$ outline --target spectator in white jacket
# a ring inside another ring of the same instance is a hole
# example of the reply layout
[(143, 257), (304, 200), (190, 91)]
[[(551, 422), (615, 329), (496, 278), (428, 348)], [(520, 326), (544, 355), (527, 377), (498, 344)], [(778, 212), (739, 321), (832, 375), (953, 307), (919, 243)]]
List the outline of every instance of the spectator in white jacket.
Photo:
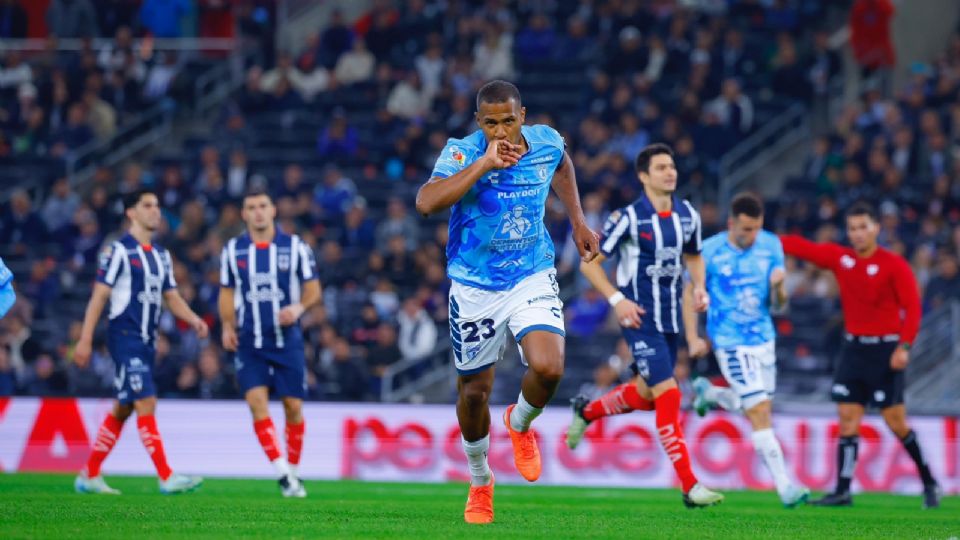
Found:
[(436, 324), (423, 308), (419, 299), (412, 297), (404, 301), (402, 308), (398, 315), (399, 331), (398, 345), (403, 359), (419, 359), (427, 356), (436, 348), (438, 334)]

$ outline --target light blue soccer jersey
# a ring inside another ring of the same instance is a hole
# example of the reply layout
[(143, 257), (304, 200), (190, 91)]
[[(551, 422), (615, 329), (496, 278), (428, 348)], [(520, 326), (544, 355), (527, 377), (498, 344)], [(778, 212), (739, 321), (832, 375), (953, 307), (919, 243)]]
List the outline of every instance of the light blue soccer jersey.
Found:
[[(543, 124), (520, 128), (529, 148), (516, 166), (491, 171), (485, 175), (451, 208), (448, 245), (446, 251), (448, 262), (447, 274), (451, 279), (469, 286), (489, 290), (509, 290), (528, 276), (553, 267), (555, 255), (553, 243), (544, 224), (545, 206), (555, 171), (563, 160), (565, 142), (556, 130)], [(450, 139), (436, 162), (432, 177), (447, 178), (470, 165), (485, 154), (487, 143), (482, 131), (477, 131), (463, 139)]]
[(757, 345), (771, 341), (775, 338), (775, 331), (769, 311), (770, 297), (769, 278), (774, 269), (784, 268), (784, 255), (781, 242), (776, 235), (764, 230), (759, 232), (755, 242), (749, 249), (743, 250), (730, 243), (726, 230), (705, 240), (703, 247), (703, 255), (706, 265), (706, 285), (710, 300), (707, 318), (707, 332), (715, 347), (719, 349)]

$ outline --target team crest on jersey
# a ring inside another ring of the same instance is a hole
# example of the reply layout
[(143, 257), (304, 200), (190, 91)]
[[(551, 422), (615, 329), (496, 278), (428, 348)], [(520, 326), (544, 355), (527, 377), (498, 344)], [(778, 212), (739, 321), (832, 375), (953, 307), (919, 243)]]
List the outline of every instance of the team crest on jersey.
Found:
[(546, 181), (548, 176), (548, 170), (546, 164), (541, 164), (537, 166), (537, 174), (538, 178), (542, 181)]
[(880, 267), (876, 264), (871, 264), (867, 266), (866, 271), (869, 276), (875, 276), (878, 272)]
[(857, 264), (854, 258), (848, 255), (843, 255), (840, 260), (841, 265), (848, 270), (852, 268)]
[(510, 210), (502, 214), (501, 219), (490, 243), (492, 248), (499, 251), (516, 251), (530, 248), (537, 242), (537, 230), (532, 219), (532, 213), (528, 212), (527, 205), (514, 205)]
[(289, 270), (290, 264), (290, 255), (286, 254), (279, 254), (277, 261), (278, 269), (281, 271), (285, 271)]

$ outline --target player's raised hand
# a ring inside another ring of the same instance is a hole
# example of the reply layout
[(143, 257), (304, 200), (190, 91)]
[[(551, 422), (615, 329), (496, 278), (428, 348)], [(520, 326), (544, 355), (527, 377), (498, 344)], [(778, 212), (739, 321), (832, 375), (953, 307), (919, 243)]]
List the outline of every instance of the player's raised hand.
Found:
[(279, 321), (282, 326), (289, 326), (295, 323), (303, 313), (304, 309), (302, 305), (298, 303), (287, 306), (280, 310), (279, 315)]
[(899, 345), (891, 356), (890, 364), (891, 370), (899, 371), (905, 369), (909, 362), (909, 351)]
[(222, 346), (224, 350), (236, 352), (238, 347), (238, 339), (235, 328), (224, 325), (221, 335)]
[(489, 142), (484, 158), (485, 156), (496, 170), (510, 167), (516, 164), (520, 160), (519, 148), (515, 145), (503, 140), (494, 140)]
[(688, 337), (688, 348), (690, 357), (695, 358), (699, 358), (704, 356), (709, 352), (710, 346), (708, 342), (700, 336)]
[(599, 254), (599, 235), (594, 231), (584, 224), (578, 226), (574, 226), (573, 233), (573, 237), (580, 255), (582, 261), (588, 263), (594, 260)]
[(645, 313), (644, 309), (634, 302), (628, 299), (624, 299), (616, 304), (615, 309), (618, 320), (623, 327), (630, 328), (640, 328), (642, 321), (642, 317)]
[(86, 367), (90, 360), (92, 353), (92, 345), (90, 340), (81, 338), (77, 343), (74, 349), (73, 355), (73, 359), (77, 366), (81, 368)]
[(709, 296), (704, 288), (699, 286), (693, 287), (694, 310), (699, 313), (705, 313), (709, 306)]

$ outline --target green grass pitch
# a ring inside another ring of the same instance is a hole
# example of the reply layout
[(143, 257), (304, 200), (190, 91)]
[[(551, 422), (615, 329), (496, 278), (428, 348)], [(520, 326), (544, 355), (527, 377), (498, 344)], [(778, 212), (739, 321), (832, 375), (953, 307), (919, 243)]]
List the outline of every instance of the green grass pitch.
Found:
[(160, 496), (154, 478), (110, 477), (108, 482), (125, 493), (118, 497), (74, 494), (71, 475), (0, 474), (0, 538), (287, 538), (522, 538), (526, 539), (609, 538), (672, 538), (691, 540), (714, 538), (758, 539), (763, 538), (896, 538), (900, 539), (960, 537), (960, 499), (946, 496), (939, 510), (920, 510), (920, 497), (877, 494), (858, 494), (853, 508), (813, 508), (782, 509), (774, 493), (731, 491), (722, 505), (707, 509), (690, 510), (683, 508), (678, 491), (503, 485), (496, 488), (494, 525), (468, 526), (461, 521), (467, 486), (454, 484), (415, 484), (307, 481), (308, 499), (283, 500), (274, 481), (210, 479), (196, 493), (174, 496)]

